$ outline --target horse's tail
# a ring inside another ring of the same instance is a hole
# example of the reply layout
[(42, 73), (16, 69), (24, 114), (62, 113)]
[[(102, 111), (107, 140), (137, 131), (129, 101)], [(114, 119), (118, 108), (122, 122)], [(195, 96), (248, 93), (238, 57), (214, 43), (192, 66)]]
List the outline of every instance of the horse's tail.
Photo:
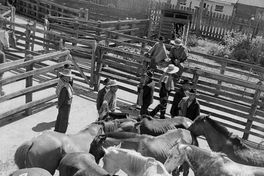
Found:
[(33, 144), (33, 142), (31, 141), (27, 141), (25, 142), (17, 148), (17, 149), (14, 156), (15, 163), (18, 167), (20, 169), (26, 168), (26, 161), (28, 153), (28, 152), (32, 146)]

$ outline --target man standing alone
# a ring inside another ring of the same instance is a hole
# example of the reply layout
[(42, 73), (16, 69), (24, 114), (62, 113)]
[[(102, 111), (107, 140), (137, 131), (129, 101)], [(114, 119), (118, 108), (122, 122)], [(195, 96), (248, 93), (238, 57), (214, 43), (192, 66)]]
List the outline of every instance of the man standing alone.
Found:
[(56, 92), (56, 93), (58, 97), (58, 102), (57, 106), (59, 111), (58, 113), (54, 131), (60, 132), (62, 133), (66, 133), (68, 125), (69, 116), (72, 102), (73, 94), (73, 89), (70, 83), (72, 80), (74, 76), (71, 72), (71, 69), (67, 68), (64, 68), (60, 73), (61, 75), (57, 85)]

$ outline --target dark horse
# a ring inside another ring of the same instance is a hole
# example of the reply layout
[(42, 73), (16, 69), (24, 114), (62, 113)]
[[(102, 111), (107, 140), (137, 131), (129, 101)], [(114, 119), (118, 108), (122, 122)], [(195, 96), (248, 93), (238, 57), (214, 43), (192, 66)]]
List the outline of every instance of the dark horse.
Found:
[(9, 175), (10, 176), (52, 176), (47, 170), (40, 168), (24, 168), (26, 169), (21, 169), (14, 172)]
[(95, 162), (94, 156), (88, 153), (82, 152), (73, 152), (75, 153), (70, 153), (65, 155), (62, 159), (60, 163), (58, 168), (60, 175), (61, 176), (86, 176), (90, 175), (97, 176), (110, 176), (110, 174), (101, 167)]
[(148, 134), (153, 136), (157, 136), (165, 133), (169, 130), (175, 129), (179, 128), (188, 129), (193, 122), (193, 121), (188, 118), (180, 116), (168, 119), (155, 119), (150, 116), (146, 116), (140, 123), (139, 121), (140, 125), (139, 123), (140, 134)]
[(120, 128), (121, 123), (117, 122), (118, 126), (114, 123), (110, 123), (110, 122), (106, 124), (102, 122), (96, 122), (89, 125), (88, 127), (76, 134), (71, 134), (69, 135), (52, 131), (45, 131), (39, 135), (28, 141), (19, 146), (15, 153), (14, 160), (19, 169), (33, 167), (38, 167), (43, 168), (49, 171), (53, 175), (58, 166), (62, 156), (68, 153), (81, 151), (85, 152), (89, 152), (90, 148), (90, 145), (96, 135), (100, 134), (104, 134), (104, 130), (108, 132), (112, 132), (116, 130), (122, 131), (122, 129), (126, 129), (125, 125)]
[[(91, 144), (90, 153), (94, 155), (96, 160), (100, 160), (104, 156), (104, 152), (103, 147), (108, 148), (106, 147), (117, 145), (121, 143), (121, 147), (127, 149), (133, 149), (138, 152), (145, 156), (152, 157), (161, 162), (163, 164), (166, 159), (169, 151), (178, 140), (181, 139), (189, 144), (193, 144), (198, 146), (198, 142), (196, 138), (193, 137), (189, 130), (182, 129), (173, 129), (175, 130), (170, 130), (166, 133), (155, 137), (148, 135), (125, 132), (120, 133), (118, 132), (101, 135), (96, 136)], [(188, 175), (188, 171), (185, 167), (185, 174), (183, 175)]]
[(202, 115), (197, 117), (193, 123), (189, 128), (189, 129), (195, 136), (199, 136), (201, 135), (205, 136), (206, 139), (211, 149), (216, 152), (222, 152), (226, 154), (229, 158), (238, 163), (246, 165), (264, 167), (264, 151), (262, 150), (257, 150), (249, 147), (242, 142), (239, 137), (234, 135), (230, 132), (229, 132), (227, 128), (221, 125), (217, 122), (210, 118), (209, 115)]

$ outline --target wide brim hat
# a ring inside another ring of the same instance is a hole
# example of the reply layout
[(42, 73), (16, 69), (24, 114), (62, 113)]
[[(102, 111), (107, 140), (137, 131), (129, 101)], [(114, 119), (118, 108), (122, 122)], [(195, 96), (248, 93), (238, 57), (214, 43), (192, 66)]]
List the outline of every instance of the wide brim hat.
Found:
[(64, 69), (60, 72), (59, 73), (64, 76), (71, 77), (76, 77), (73, 73), (72, 75), (72, 70), (67, 68)]
[(169, 64), (163, 71), (166, 73), (172, 74), (178, 72), (179, 70), (179, 68), (172, 64)]
[(110, 81), (110, 80), (111, 79), (107, 78), (103, 80), (102, 83), (102, 84), (107, 86)]
[(153, 72), (149, 70), (145, 73), (144, 74), (144, 75), (150, 78), (153, 78)]
[(181, 84), (188, 84), (193, 85), (193, 84), (189, 79), (186, 79), (182, 80), (178, 83)]
[(176, 40), (172, 40), (169, 42), (173, 45), (178, 46), (183, 46), (183, 43), (181, 39), (174, 39)]
[(107, 87), (118, 86), (118, 82), (115, 80), (110, 80), (107, 85)]
[(190, 94), (193, 95), (199, 96), (201, 94), (197, 93), (197, 90), (195, 89), (190, 89), (187, 93), (189, 96)]

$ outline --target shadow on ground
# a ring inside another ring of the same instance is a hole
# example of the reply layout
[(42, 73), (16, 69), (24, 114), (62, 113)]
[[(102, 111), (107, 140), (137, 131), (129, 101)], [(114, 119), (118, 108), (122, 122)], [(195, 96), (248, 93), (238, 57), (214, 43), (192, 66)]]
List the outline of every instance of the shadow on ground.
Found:
[(53, 122), (43, 122), (38, 124), (34, 127), (31, 129), (36, 132), (41, 132), (46, 130), (50, 130), (51, 128), (55, 126), (55, 121), (51, 121)]

